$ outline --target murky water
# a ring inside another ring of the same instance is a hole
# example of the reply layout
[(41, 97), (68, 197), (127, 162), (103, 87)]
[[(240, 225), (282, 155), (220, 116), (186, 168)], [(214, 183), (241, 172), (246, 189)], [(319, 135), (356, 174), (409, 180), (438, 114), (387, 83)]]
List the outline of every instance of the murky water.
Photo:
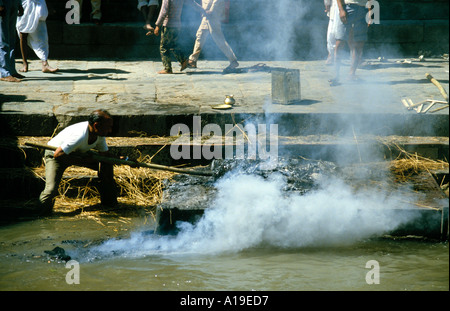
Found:
[[(133, 232), (142, 231), (141, 238), (150, 239), (162, 244), (165, 238), (148, 234), (146, 230), (151, 229), (153, 224), (144, 224), (143, 218), (134, 218), (122, 226), (107, 223), (103, 226), (90, 219), (82, 218), (53, 217), (5, 225), (0, 228), (0, 290), (148, 290), (153, 291), (176, 290), (196, 291), (211, 290), (263, 290), (267, 291), (304, 290), (449, 290), (449, 254), (448, 243), (432, 242), (421, 240), (368, 239), (339, 245), (316, 247), (279, 247), (262, 244), (242, 250), (213, 253), (202, 253), (190, 252), (185, 249), (179, 252), (173, 249), (169, 251), (156, 250), (138, 254), (129, 252), (125, 253), (111, 252), (106, 255), (98, 251), (100, 239), (123, 243), (137, 249), (138, 242), (131, 238)], [(47, 255), (44, 251), (52, 249), (57, 246), (61, 247), (79, 263), (79, 284), (71, 284), (75, 278), (66, 279), (67, 275), (73, 276), (74, 266), (66, 266), (65, 262)], [(366, 277), (374, 281), (373, 266), (366, 267), (366, 263), (374, 259), (379, 265), (379, 284), (367, 284)]]
[[(147, 290), (151, 291), (172, 290), (192, 291), (241, 290), (247, 291), (354, 290), (449, 290), (449, 253), (448, 242), (435, 242), (409, 238), (388, 239), (383, 235), (412, 219), (391, 213), (400, 203), (397, 193), (387, 194), (375, 189), (366, 190), (355, 193), (350, 186), (334, 178), (326, 178), (314, 171), (317, 186), (311, 192), (285, 192), (286, 187), (290, 185), (282, 175), (276, 173), (266, 177), (246, 174), (226, 175), (215, 183), (216, 193), (202, 217), (196, 224), (180, 223), (178, 235), (162, 236), (154, 234), (155, 224), (150, 216), (123, 217), (104, 214), (96, 216), (85, 211), (76, 216), (57, 216), (0, 226), (0, 290)], [(47, 253), (59, 246), (73, 260), (66, 262)], [(188, 190), (186, 196), (193, 195)]]

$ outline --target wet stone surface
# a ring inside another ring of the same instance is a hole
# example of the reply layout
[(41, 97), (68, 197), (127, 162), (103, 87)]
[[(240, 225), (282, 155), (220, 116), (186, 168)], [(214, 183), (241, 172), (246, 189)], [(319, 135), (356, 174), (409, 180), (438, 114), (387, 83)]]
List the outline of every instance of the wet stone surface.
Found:
[(222, 178), (226, 178), (236, 175), (249, 175), (260, 176), (265, 179), (272, 177), (278, 173), (284, 180), (284, 182), (282, 190), (288, 192), (296, 192), (300, 194), (306, 193), (318, 187), (318, 181), (325, 176), (338, 175), (339, 169), (335, 163), (324, 161), (311, 161), (298, 158), (280, 158), (276, 161), (271, 163), (266, 161), (256, 160), (242, 160), (236, 159), (214, 160), (211, 165), (211, 169), (214, 173), (214, 177), (209, 177), (186, 175), (177, 175), (170, 182), (166, 182), (162, 203), (159, 208), (166, 209), (204, 209), (208, 207), (212, 204), (216, 194), (216, 183)]

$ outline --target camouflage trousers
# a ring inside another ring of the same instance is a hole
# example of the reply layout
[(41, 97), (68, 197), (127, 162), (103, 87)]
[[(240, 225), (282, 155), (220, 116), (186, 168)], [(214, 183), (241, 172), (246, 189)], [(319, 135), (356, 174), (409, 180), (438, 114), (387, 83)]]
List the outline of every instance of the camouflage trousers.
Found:
[(182, 64), (187, 58), (180, 48), (178, 44), (178, 38), (180, 30), (179, 28), (169, 27), (162, 27), (160, 46), (160, 52), (163, 65), (166, 71), (172, 71), (171, 58), (172, 55)]

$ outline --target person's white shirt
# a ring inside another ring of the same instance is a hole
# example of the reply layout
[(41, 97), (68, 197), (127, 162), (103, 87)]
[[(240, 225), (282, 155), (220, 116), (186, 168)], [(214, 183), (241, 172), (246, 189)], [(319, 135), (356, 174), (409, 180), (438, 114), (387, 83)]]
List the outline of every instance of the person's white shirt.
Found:
[(55, 147), (61, 147), (65, 154), (69, 154), (74, 151), (82, 152), (86, 152), (91, 149), (95, 149), (100, 152), (104, 152), (108, 151), (108, 146), (107, 146), (105, 137), (98, 136), (96, 141), (92, 144), (88, 144), (89, 132), (89, 122), (85, 121), (71, 125), (66, 128), (48, 142), (48, 145)]

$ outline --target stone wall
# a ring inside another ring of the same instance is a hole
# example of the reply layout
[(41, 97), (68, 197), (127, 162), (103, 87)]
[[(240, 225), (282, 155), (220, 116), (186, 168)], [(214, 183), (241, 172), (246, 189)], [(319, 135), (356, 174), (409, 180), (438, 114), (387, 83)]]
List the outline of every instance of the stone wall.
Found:
[[(239, 59), (264, 60), (321, 58), (326, 55), (326, 31), (328, 20), (324, 13), (322, 0), (273, 0), (269, 1), (253, 0), (231, 0), (229, 22), (223, 25), (224, 33)], [(159, 38), (146, 36), (142, 28), (143, 19), (136, 6), (138, 0), (103, 0), (102, 7), (104, 25), (100, 26), (89, 23), (90, 1), (85, 0), (81, 25), (68, 25), (64, 20), (68, 11), (65, 7), (66, 0), (47, 0), (49, 11), (48, 24), (51, 47), (51, 58), (85, 58), (89, 57), (100, 58), (159, 58)], [(379, 0), (380, 8), (380, 24), (369, 27), (369, 40), (366, 46), (366, 54), (373, 56), (415, 56), (421, 50), (436, 55), (448, 53), (449, 35), (449, 0)], [(185, 6), (183, 17), (184, 26), (182, 34), (182, 42), (187, 52), (192, 48), (196, 30), (201, 16), (189, 6)], [(209, 39), (202, 56), (208, 59), (225, 59), (211, 40)]]

